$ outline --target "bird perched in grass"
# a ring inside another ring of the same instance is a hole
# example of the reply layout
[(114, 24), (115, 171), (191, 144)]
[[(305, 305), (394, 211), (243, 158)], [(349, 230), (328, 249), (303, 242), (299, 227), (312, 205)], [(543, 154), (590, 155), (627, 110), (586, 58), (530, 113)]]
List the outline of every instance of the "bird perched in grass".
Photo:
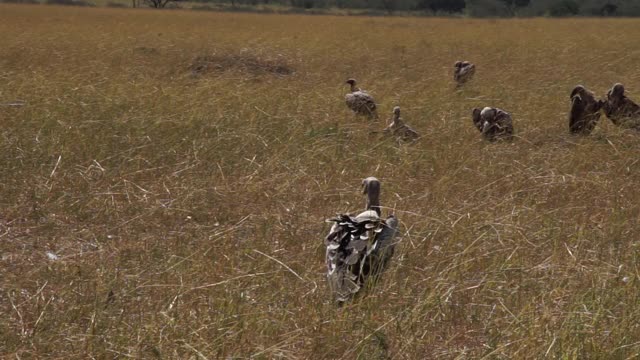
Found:
[(456, 83), (456, 87), (460, 87), (465, 83), (471, 80), (475, 74), (476, 68), (474, 64), (467, 61), (456, 61), (454, 65), (454, 80)]
[(419, 134), (412, 128), (404, 123), (403, 119), (400, 116), (400, 107), (396, 106), (393, 110), (393, 115), (390, 120), (390, 124), (384, 129), (384, 133), (390, 135), (394, 136), (398, 141), (404, 141), (408, 142), (417, 140), (419, 138)]
[(588, 135), (593, 131), (601, 115), (600, 111), (602, 103), (596, 99), (594, 94), (581, 85), (577, 85), (572, 91), (570, 95), (571, 104), (571, 108), (569, 116), (569, 129), (572, 134)]
[(376, 177), (368, 177), (362, 181), (363, 193), (367, 195), (366, 210), (355, 216), (348, 214), (340, 214), (326, 221), (333, 224), (324, 241), (326, 248), (327, 279), (331, 290), (337, 302), (341, 304), (356, 295), (368, 280), (376, 280), (387, 266), (394, 252), (394, 245), (393, 240), (398, 224), (397, 218), (392, 214), (384, 220), (380, 217), (381, 213), (379, 198), (381, 183)]
[(502, 109), (490, 107), (486, 107), (481, 110), (478, 108), (473, 109), (472, 116), (473, 123), (486, 139), (493, 142), (500, 139), (505, 140), (510, 140), (513, 136), (513, 129), (512, 118), (510, 114)]
[(616, 125), (640, 130), (640, 106), (630, 99), (626, 97), (624, 85), (617, 82), (607, 93), (606, 98), (602, 103), (602, 107), (607, 117)]
[(370, 94), (356, 86), (356, 79), (348, 79), (345, 83), (350, 85), (350, 93), (346, 94), (345, 97), (346, 103), (349, 108), (357, 114), (360, 115), (366, 116), (370, 119), (378, 118), (376, 108), (376, 104), (374, 98)]

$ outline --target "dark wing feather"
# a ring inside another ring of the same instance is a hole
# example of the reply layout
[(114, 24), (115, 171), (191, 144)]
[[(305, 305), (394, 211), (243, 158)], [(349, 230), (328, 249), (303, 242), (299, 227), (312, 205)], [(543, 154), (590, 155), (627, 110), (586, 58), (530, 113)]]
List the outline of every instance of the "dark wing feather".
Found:
[(500, 109), (496, 109), (496, 114), (494, 118), (487, 121), (483, 124), (482, 132), (486, 139), (493, 142), (500, 139), (507, 140), (512, 139), (513, 131), (513, 126), (512, 119), (510, 114)]
[(569, 127), (571, 133), (578, 133), (582, 131), (584, 127), (584, 122), (585, 102), (583, 101), (581, 96), (576, 94), (571, 99), (571, 105)]
[(394, 239), (397, 231), (398, 221), (395, 216), (392, 215), (386, 219), (380, 232), (376, 236), (374, 246), (375, 250), (374, 256), (372, 258), (374, 263), (372, 275), (377, 277), (385, 270), (394, 253), (395, 245)]
[(623, 127), (640, 129), (640, 107), (634, 102), (626, 97), (618, 98), (612, 97), (609, 93), (607, 99), (608, 100), (602, 102), (601, 108), (604, 110), (606, 116), (616, 125), (625, 126)]
[(377, 107), (374, 98), (369, 94), (365, 91), (361, 90), (360, 91), (356, 91), (346, 95), (345, 99), (348, 106), (351, 110), (360, 115), (364, 115), (372, 118), (378, 116), (376, 111)]
[(625, 112), (630, 116), (640, 116), (640, 106), (630, 99), (625, 97), (624, 100), (624, 104)]
[(481, 111), (479, 108), (475, 108), (472, 113), (472, 120), (475, 127), (481, 132), (483, 131), (483, 122), (481, 118)]

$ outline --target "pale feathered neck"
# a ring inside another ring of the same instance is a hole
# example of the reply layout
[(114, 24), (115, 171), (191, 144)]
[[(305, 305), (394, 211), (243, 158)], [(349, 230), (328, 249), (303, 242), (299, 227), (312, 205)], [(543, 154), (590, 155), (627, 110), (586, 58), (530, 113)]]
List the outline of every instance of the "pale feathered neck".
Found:
[(373, 177), (369, 177), (363, 181), (364, 192), (367, 196), (366, 206), (365, 210), (373, 210), (380, 216), (381, 212), (380, 207), (380, 202), (379, 198), (380, 192), (380, 181)]

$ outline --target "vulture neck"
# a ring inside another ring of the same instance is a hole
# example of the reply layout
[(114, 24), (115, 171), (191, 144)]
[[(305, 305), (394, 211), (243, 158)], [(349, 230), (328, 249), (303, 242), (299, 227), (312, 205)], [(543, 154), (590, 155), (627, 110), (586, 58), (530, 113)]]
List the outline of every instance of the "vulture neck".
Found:
[(368, 193), (366, 210), (373, 210), (380, 216), (381, 214), (379, 197), (379, 193), (378, 193), (374, 191), (369, 191)]
[(360, 88), (355, 85), (356, 84), (351, 84), (351, 92), (355, 92), (360, 91)]

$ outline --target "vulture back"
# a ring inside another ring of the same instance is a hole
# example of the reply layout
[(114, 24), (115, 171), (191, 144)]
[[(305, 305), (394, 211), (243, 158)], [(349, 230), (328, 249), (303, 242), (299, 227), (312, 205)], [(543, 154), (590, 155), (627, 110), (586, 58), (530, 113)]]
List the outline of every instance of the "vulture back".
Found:
[(384, 222), (374, 210), (367, 210), (354, 217), (346, 214), (339, 214), (335, 217), (326, 221), (333, 223), (331, 230), (325, 239), (326, 252), (327, 277), (330, 288), (338, 302), (344, 302), (353, 297), (364, 285), (368, 279), (377, 277), (386, 267), (393, 254), (394, 248), (393, 239), (397, 230), (398, 220), (392, 215)]

